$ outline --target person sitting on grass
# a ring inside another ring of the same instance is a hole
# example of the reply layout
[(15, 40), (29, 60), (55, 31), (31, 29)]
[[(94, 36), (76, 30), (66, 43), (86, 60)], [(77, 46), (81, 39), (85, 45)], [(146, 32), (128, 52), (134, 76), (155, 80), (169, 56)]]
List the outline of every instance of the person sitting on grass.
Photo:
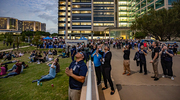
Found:
[(16, 64), (17, 67), (16, 70), (11, 71), (13, 72), (8, 73), (8, 75), (0, 78), (9, 78), (7, 77), (12, 76), (19, 75), (21, 73), (22, 63), (23, 62), (19, 62), (17, 63)]
[(12, 58), (11, 54), (8, 52), (7, 52), (5, 56), (5, 60), (3, 61), (6, 61), (6, 59), (9, 60), (13, 59)]
[(2, 66), (2, 63), (0, 63), (1, 73), (0, 71), (0, 76), (5, 75), (8, 69), (7, 66), (9, 65), (5, 64), (6, 65)]
[(58, 57), (62, 56), (62, 58), (67, 58), (65, 50), (64, 51), (63, 49), (62, 54), (61, 53)]
[[(50, 67), (49, 70), (49, 74), (41, 77), (41, 79), (33, 80), (32, 83), (36, 82), (40, 83), (38, 82), (45, 80), (50, 80), (55, 78), (56, 74), (56, 67), (59, 61), (59, 59), (57, 58), (52, 62), (50, 62), (46, 64)], [(53, 64), (50, 64), (51, 63)]]
[(0, 59), (3, 59), (3, 53), (1, 51), (0, 55)]
[(52, 55), (57, 55), (57, 51), (54, 49), (52, 53), (54, 54)]
[(22, 57), (24, 54), (20, 52), (19, 53), (19, 57)]
[[(17, 63), (13, 65), (13, 67), (6, 72), (8, 72), (16, 70), (18, 66), (17, 65), (19, 62), (19, 60), (16, 60), (13, 62), (17, 61)], [(22, 62), (21, 66), (22, 65), (21, 73), (22, 72), (24, 71), (22, 70), (28, 67), (28, 65), (24, 63), (26, 62)]]

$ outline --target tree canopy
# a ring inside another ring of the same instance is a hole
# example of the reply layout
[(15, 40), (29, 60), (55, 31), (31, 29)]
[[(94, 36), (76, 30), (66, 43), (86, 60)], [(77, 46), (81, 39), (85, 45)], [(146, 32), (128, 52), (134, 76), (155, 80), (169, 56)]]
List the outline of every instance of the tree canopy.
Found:
[(168, 10), (163, 8), (164, 9), (157, 10), (159, 11), (152, 10), (148, 13), (145, 14), (138, 18), (136, 17), (135, 21), (133, 23), (132, 21), (131, 29), (136, 31), (141, 32), (145, 35), (149, 35), (149, 36), (153, 37), (158, 40), (171, 40), (172, 37), (175, 37), (180, 36), (179, 34), (180, 30), (180, 24), (179, 26), (180, 20), (180, 0), (176, 1), (178, 2), (174, 2), (172, 8)]

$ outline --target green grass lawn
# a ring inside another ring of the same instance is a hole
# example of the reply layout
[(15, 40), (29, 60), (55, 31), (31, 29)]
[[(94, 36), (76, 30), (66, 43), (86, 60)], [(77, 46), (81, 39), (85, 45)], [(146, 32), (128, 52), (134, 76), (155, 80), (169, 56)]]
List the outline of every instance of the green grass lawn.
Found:
[(177, 54), (180, 54), (180, 51), (178, 51)]
[[(8, 49), (13, 48), (13, 43), (10, 47), (10, 43), (7, 47), (6, 45), (7, 44), (3, 45), (3, 41), (0, 41), (0, 50)], [(23, 42), (20, 44), (20, 48), (22, 46), (26, 46), (30, 44), (28, 43)], [(16, 47), (17, 49), (17, 44)]]
[[(26, 54), (22, 57), (16, 59), (20, 59), (29, 65), (29, 68), (23, 70), (23, 73), (19, 74), (19, 75), (3, 79), (0, 79), (0, 96), (1, 100), (68, 100), (68, 86), (69, 88), (68, 81), (68, 77), (65, 73), (65, 68), (69, 66), (71, 62), (71, 59), (69, 58), (60, 58), (59, 62), (61, 71), (56, 75), (55, 79), (43, 82), (42, 81), (42, 86), (37, 86), (37, 83), (32, 83), (32, 80), (39, 79), (40, 79), (41, 76), (44, 75), (48, 74), (49, 67), (45, 64), (47, 63), (40, 64), (34, 63), (27, 63), (29, 61), (28, 56), (29, 58), (29, 54)], [(12, 68), (12, 67), (14, 63), (10, 64), (8, 66), (9, 69)], [(51, 86), (51, 84), (54, 84), (54, 87)]]

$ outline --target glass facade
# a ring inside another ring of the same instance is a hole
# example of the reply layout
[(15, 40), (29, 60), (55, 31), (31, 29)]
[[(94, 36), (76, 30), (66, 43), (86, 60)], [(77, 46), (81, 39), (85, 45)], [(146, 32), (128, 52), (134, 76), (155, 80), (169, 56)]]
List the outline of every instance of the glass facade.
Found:
[(7, 29), (7, 18), (0, 18), (0, 29)]
[(157, 2), (156, 0), (155, 6), (156, 4), (156, 9), (160, 8), (160, 7), (164, 6), (164, 0), (158, 0)]

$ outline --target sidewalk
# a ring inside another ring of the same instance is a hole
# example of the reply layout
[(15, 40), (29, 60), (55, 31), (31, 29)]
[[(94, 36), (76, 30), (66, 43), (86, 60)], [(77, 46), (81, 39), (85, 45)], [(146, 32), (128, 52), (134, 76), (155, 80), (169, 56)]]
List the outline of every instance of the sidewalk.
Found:
[[(13, 50), (13, 49), (13, 48), (10, 49), (0, 50), (0, 52), (10, 51)], [(23, 46), (21, 47), (18, 48), (24, 48), (29, 47), (31, 46)], [(16, 50), (18, 49), (14, 49), (15, 50)]]

